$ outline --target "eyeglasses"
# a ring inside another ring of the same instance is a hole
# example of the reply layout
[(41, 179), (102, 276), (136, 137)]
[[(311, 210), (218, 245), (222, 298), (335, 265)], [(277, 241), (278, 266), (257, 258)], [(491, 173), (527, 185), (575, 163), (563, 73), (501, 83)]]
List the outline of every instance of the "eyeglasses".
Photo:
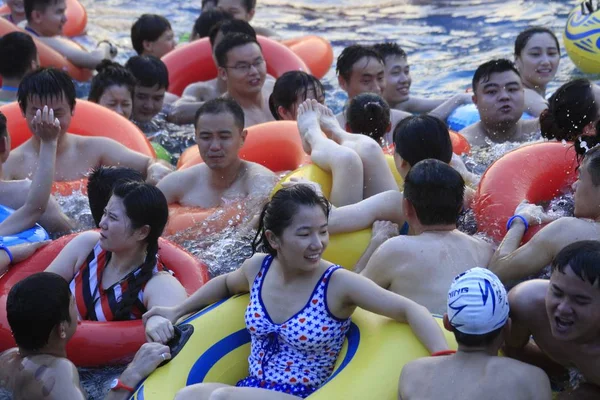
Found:
[(229, 68), (234, 69), (239, 73), (248, 74), (253, 66), (254, 67), (258, 70), (258, 68), (266, 61), (262, 58), (259, 58), (261, 59), (257, 59), (254, 63), (244, 63), (246, 62), (239, 63), (233, 66), (225, 66), (225, 68)]

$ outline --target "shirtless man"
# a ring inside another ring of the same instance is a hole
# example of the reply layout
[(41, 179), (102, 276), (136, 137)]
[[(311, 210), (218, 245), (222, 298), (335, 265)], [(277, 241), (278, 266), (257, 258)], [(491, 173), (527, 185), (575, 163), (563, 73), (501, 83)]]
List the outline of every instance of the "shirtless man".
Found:
[(221, 79), (225, 80), (227, 84), (227, 92), (223, 96), (234, 100), (241, 106), (244, 112), (246, 128), (258, 124), (274, 120), (267, 101), (273, 89), (274, 81), (266, 81), (266, 65), (261, 48), (256, 39), (245, 34), (233, 33), (225, 36), (215, 49), (214, 55), (218, 65), (218, 73)]
[(157, 186), (164, 194), (169, 204), (176, 203), (186, 206), (209, 208), (221, 205), (224, 199), (237, 199), (247, 197), (265, 197), (273, 187), (277, 179), (274, 173), (260, 165), (239, 159), (238, 152), (244, 142), (247, 133), (244, 129), (244, 112), (234, 100), (219, 98), (207, 102), (198, 110), (196, 125), (196, 140), (203, 163), (181, 171), (176, 171), (161, 181)]
[(515, 213), (518, 217), (514, 218), (504, 239), (496, 251), (488, 267), (506, 283), (525, 278), (538, 273), (554, 259), (561, 250), (571, 243), (583, 240), (600, 240), (600, 164), (600, 147), (595, 147), (587, 152), (583, 161), (578, 170), (578, 179), (575, 184), (574, 207), (574, 217), (562, 217), (550, 223), (534, 235), (529, 242), (519, 247), (524, 234), (529, 226), (546, 222), (551, 220), (543, 211), (541, 207), (524, 202), (517, 207)]
[(36, 46), (31, 36), (23, 32), (16, 31), (6, 34), (0, 38), (0, 76), (2, 79), (2, 87), (0, 90), (0, 105), (9, 103), (17, 100), (17, 90), (21, 80), (28, 73), (38, 68), (40, 63)]
[[(168, 121), (178, 124), (185, 124), (194, 123), (195, 115), (204, 102), (221, 96), (227, 93), (227, 82), (218, 74), (216, 78), (208, 81), (192, 83), (185, 88), (180, 99), (174, 103), (167, 117)], [(226, 35), (233, 33), (237, 33), (246, 34), (256, 40), (256, 34), (253, 28), (245, 21), (235, 19), (233, 20), (226, 20), (219, 23), (211, 30), (209, 37), (214, 59), (214, 50)], [(266, 86), (272, 93), (272, 87), (270, 83)], [(273, 78), (266, 77), (267, 81)], [(268, 95), (264, 94), (268, 99), (270, 91)]]
[(374, 44), (373, 48), (378, 51), (383, 59), (385, 67), (385, 75), (386, 85), (384, 90), (382, 96), (392, 108), (416, 114), (428, 113), (444, 121), (459, 106), (471, 103), (471, 95), (464, 93), (458, 94), (447, 100), (417, 97), (410, 94), (410, 89), (412, 82), (412, 78), (410, 74), (410, 67), (405, 51), (393, 42)]
[(600, 335), (598, 329), (600, 322), (600, 292), (597, 281), (600, 277), (600, 241), (581, 241), (570, 244), (558, 253), (552, 263), (552, 274), (549, 280), (533, 280), (522, 283), (511, 290), (509, 294), (511, 309), (512, 328), (506, 342), (505, 353), (509, 356), (550, 369), (551, 364), (558, 364), (565, 368), (575, 368), (583, 377), (585, 382), (576, 389), (562, 394), (557, 398), (584, 400), (600, 398)]
[[(338, 75), (338, 82), (341, 88), (348, 93), (348, 101), (362, 93), (370, 92), (382, 96), (386, 86), (384, 60), (378, 51), (371, 47), (359, 45), (351, 45), (343, 50), (337, 60), (336, 70)], [(392, 132), (400, 120), (401, 120), (411, 115), (407, 112), (398, 110), (391, 110), (391, 128), (390, 132)], [(344, 111), (337, 115), (338, 122), (342, 128), (346, 128), (346, 117)], [(385, 141), (388, 143), (392, 143), (391, 133), (387, 133)]]
[(61, 37), (63, 27), (67, 19), (65, 14), (66, 6), (65, 0), (24, 0), (24, 6), (27, 20), (27, 24), (25, 30), (47, 45), (66, 57), (69, 61), (80, 68), (95, 69), (102, 60), (107, 59), (113, 59), (117, 54), (117, 47), (106, 41), (100, 42), (97, 49), (91, 52), (83, 49), (73, 42), (65, 38)]
[[(59, 122), (61, 130), (57, 145), (56, 168), (54, 177), (56, 181), (70, 181), (84, 178), (91, 168), (101, 165), (118, 165), (130, 167), (142, 173), (148, 182), (155, 183), (171, 171), (171, 167), (139, 153), (132, 151), (114, 140), (102, 137), (92, 137), (75, 135), (67, 133), (75, 105), (75, 89), (71, 78), (63, 71), (49, 68), (36, 71), (24, 78), (19, 87), (18, 98), (22, 113), (28, 124), (30, 131), (34, 132), (33, 119), (34, 115), (45, 106), (54, 111), (54, 116)], [(34, 135), (11, 153), (4, 165), (3, 176), (7, 180), (22, 179), (31, 176), (37, 167), (40, 155), (40, 140)], [(39, 88), (43, 88), (44, 92), (39, 92)]]
[(498, 357), (498, 352), (511, 325), (509, 317), (509, 305), (506, 292), (502, 284), (494, 274), (484, 268), (473, 268), (457, 276), (454, 280), (447, 294), (447, 312), (444, 316), (444, 325), (447, 330), (453, 332), (458, 344), (458, 349), (455, 355), (438, 354), (441, 356), (423, 358), (410, 362), (403, 367), (399, 382), (399, 399), (404, 400), (454, 399), (517, 400), (548, 400), (552, 398), (549, 379), (541, 369), (506, 357)]
[(487, 265), (493, 253), (491, 245), (457, 230), (455, 226), (462, 208), (465, 186), (462, 177), (448, 164), (438, 160), (430, 159), (417, 163), (408, 173), (404, 181), (404, 195), (402, 211), (406, 220), (414, 231), (415, 236), (398, 236), (383, 243), (370, 259), (362, 274), (376, 282), (380, 286), (410, 299), (428, 308), (431, 313), (442, 315), (446, 307), (447, 290), (455, 276), (470, 268)]
[[(233, 18), (245, 21), (249, 23), (254, 17), (256, 9), (256, 0), (217, 0), (216, 4), (218, 8), (231, 14)], [(257, 34), (264, 36), (278, 36), (273, 30), (262, 27), (255, 27)]]
[[(77, 313), (75, 301), (70, 292), (68, 284), (62, 277), (53, 273), (41, 272), (28, 277), (16, 284), (9, 293), (6, 306), (7, 318), (18, 348), (9, 349), (0, 355), (0, 387), (8, 390), (12, 393), (14, 400), (83, 400), (88, 397), (80, 385), (78, 372), (74, 364), (66, 358), (66, 345), (77, 329)], [(120, 377), (112, 382), (110, 392), (106, 395), (105, 400), (128, 399), (137, 385), (164, 361), (171, 358), (169, 347), (158, 343), (146, 343), (140, 349)]]
[(472, 82), (473, 92), (473, 102), (477, 107), (482, 120), (463, 129), (460, 133), (467, 138), (471, 146), (487, 146), (491, 143), (516, 142), (524, 142), (529, 140), (534, 133), (540, 130), (539, 119), (527, 120), (521, 120), (525, 107), (524, 89), (522, 84), (520, 75), (511, 61), (504, 59), (498, 59), (484, 63), (476, 69)]

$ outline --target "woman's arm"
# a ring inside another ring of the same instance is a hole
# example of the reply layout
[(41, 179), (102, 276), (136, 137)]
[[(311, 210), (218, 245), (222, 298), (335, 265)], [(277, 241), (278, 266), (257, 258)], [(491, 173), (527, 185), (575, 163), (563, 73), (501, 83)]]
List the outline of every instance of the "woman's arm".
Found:
[(100, 233), (93, 231), (89, 231), (80, 234), (69, 242), (56, 257), (51, 264), (47, 267), (45, 271), (55, 273), (63, 277), (68, 283), (72, 280), (76, 273), (79, 266), (82, 265), (86, 258), (92, 250), (100, 238)]

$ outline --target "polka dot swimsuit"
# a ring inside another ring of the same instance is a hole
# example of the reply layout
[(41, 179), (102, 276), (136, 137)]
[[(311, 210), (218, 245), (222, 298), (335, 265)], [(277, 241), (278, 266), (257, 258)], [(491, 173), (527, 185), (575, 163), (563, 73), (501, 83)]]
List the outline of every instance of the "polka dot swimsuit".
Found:
[(264, 305), (261, 295), (263, 281), (273, 260), (272, 256), (266, 256), (252, 286), (250, 294), (250, 301), (245, 314), (246, 327), (251, 336), (251, 353), (249, 357), (249, 368), (250, 376), (238, 382), (237, 386), (260, 387), (292, 394), (303, 398), (308, 396), (326, 381), (333, 371), (335, 363), (342, 346), (351, 322), (350, 318), (346, 319), (339, 319), (332, 315), (327, 306), (326, 295), (329, 280), (333, 272), (342, 267), (333, 265), (326, 270), (317, 284), (304, 308), (282, 324), (277, 324), (272, 321)]

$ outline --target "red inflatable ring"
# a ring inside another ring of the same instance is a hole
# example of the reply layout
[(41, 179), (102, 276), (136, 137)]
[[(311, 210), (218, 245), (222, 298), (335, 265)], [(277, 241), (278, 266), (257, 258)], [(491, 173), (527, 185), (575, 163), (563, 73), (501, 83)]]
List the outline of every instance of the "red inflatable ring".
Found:
[[(206, 235), (222, 231), (230, 226), (236, 226), (243, 221), (246, 216), (246, 211), (243, 206), (243, 202), (235, 202), (226, 206), (205, 209), (198, 207), (190, 207), (173, 204), (169, 205), (169, 219), (164, 234), (165, 236), (178, 235), (180, 239), (189, 240), (197, 240), (199, 235)], [(187, 233), (185, 237), (181, 236), (185, 231), (191, 228), (196, 228)]]
[[(87, 13), (85, 8), (76, 0), (66, 0), (66, 13), (67, 21), (63, 28), (63, 35), (70, 37), (81, 35), (85, 33), (87, 22)], [(7, 5), (0, 6), (0, 15), (5, 15), (10, 13), (10, 10)]]
[[(140, 319), (135, 321), (102, 322), (88, 321), (80, 321), (74, 336), (67, 345), (67, 356), (77, 366), (89, 367), (110, 364), (118, 364), (132, 357), (142, 344), (146, 341), (144, 328)], [(0, 280), (0, 352), (15, 346), (11, 331), (7, 321), (6, 310), (7, 296), (13, 285), (31, 274), (43, 271), (64, 247), (76, 234), (64, 236), (42, 248), (30, 258), (12, 267)], [(177, 245), (161, 238), (159, 242), (159, 255), (165, 266), (172, 270), (185, 288), (187, 293), (191, 294), (209, 280), (207, 267)]]
[[(244, 144), (239, 153), (240, 157), (245, 160), (255, 162), (264, 166), (275, 172), (284, 171), (289, 171), (297, 169), (300, 165), (310, 161), (310, 157), (304, 152), (297, 126), (296, 121), (273, 121), (250, 127)], [(181, 156), (177, 165), (178, 169), (185, 169), (203, 162), (200, 156), (199, 151), (197, 146), (192, 146), (184, 151)]]
[[(212, 56), (211, 46), (208, 38), (204, 38), (181, 46), (165, 55), (162, 60), (166, 65), (169, 72), (169, 92), (180, 96), (185, 88), (191, 83), (213, 79), (217, 77), (217, 69)], [(294, 52), (284, 45), (266, 37), (258, 37), (267, 66), (267, 72), (276, 78), (288, 71), (297, 70), (310, 71), (306, 64)]]
[[(501, 241), (506, 233), (506, 222), (513, 214), (518, 204), (525, 199), (532, 203), (538, 203), (551, 200), (558, 196), (576, 180), (576, 172), (577, 162), (575, 152), (571, 146), (556, 142), (547, 142), (524, 146), (506, 154), (492, 164), (482, 176), (479, 187), (473, 207), (476, 217), (479, 231), (483, 232), (497, 241)], [(531, 226), (522, 241), (526, 242), (542, 227), (538, 226)]]
[(319, 79), (322, 79), (329, 71), (333, 62), (334, 56), (333, 50), (330, 42), (320, 36), (310, 35), (299, 38), (284, 40), (281, 43), (287, 46), (304, 61), (309, 68), (311, 73)]
[[(36, 46), (42, 67), (53, 67), (61, 69), (65, 71), (74, 79), (81, 82), (88, 81), (92, 76), (92, 71), (88, 69), (80, 68), (71, 63), (67, 58), (41, 41), (31, 34)], [(0, 18), (0, 36), (16, 31), (27, 33), (27, 32), (19, 28), (4, 18)], [(77, 43), (72, 42), (72, 45), (80, 47)]]

